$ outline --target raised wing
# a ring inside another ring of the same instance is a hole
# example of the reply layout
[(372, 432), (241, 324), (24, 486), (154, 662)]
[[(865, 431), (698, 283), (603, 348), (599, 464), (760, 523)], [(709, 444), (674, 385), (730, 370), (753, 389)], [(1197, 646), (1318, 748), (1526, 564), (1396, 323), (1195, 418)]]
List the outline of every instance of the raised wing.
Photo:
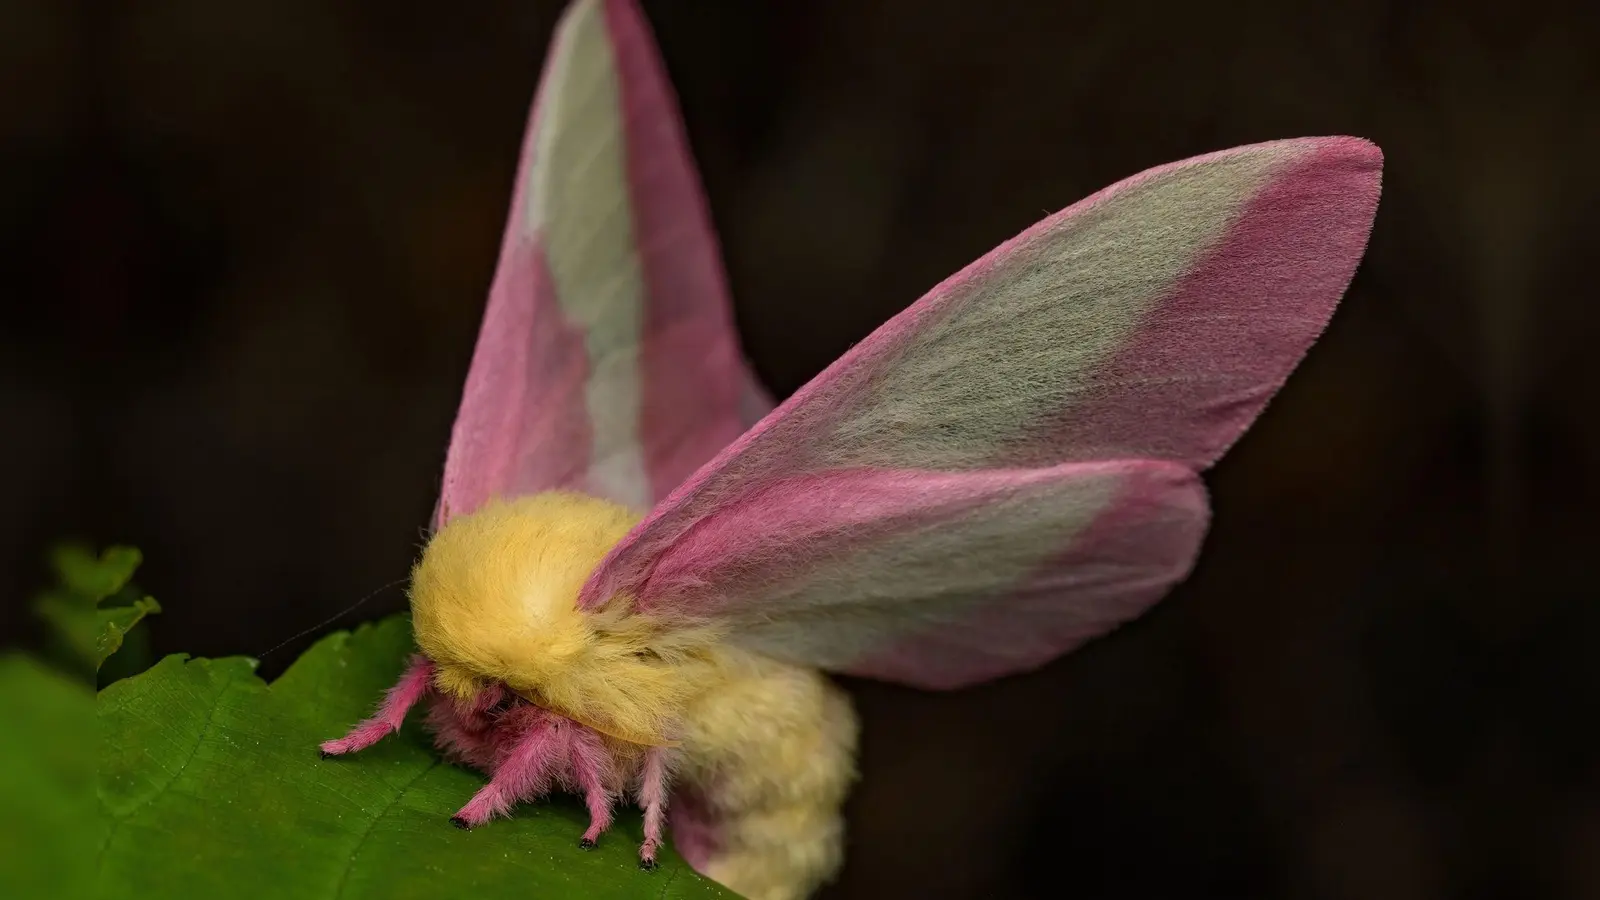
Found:
[(650, 507), (771, 408), (738, 348), (717, 242), (671, 92), (643, 19), (631, 0), (582, 0), (568, 9), (557, 29), (528, 125), (499, 262), (449, 449), (435, 526), (491, 498), (557, 488), (584, 490), (642, 509)]
[[(587, 583), (581, 602), (592, 605), (623, 592), (644, 612), (708, 612), (736, 624), (735, 640), (830, 668), (943, 688), (1035, 665), (1134, 614), (1187, 570), (1198, 547), (1206, 510), (1198, 487), (1174, 474), (1207, 468), (1248, 427), (1324, 327), (1362, 257), (1381, 188), (1381, 152), (1367, 141), (1336, 137), (1282, 141), (1238, 148), (1154, 169), (1113, 186), (1036, 225), (960, 272), (863, 341), (673, 492), (618, 546)], [(866, 621), (859, 641), (843, 640), (839, 623)], [(879, 477), (900, 484), (891, 501), (878, 502)], [(931, 525), (919, 516), (926, 502), (938, 509)], [(798, 636), (816, 631), (832, 639), (807, 643)], [(944, 503), (948, 495), (982, 502)]]

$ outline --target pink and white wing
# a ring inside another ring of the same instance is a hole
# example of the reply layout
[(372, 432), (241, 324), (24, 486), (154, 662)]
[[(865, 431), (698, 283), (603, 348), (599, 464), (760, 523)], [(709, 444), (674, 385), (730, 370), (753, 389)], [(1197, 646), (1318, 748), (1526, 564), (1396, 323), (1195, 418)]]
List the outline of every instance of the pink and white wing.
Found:
[(670, 86), (646, 25), (631, 0), (580, 0), (565, 13), (553, 40), (527, 128), (501, 253), (449, 449), (435, 525), (474, 509), (490, 497), (565, 488), (587, 491), (642, 509), (652, 506), (771, 408), (739, 348), (717, 242)]
[(1207, 508), (1197, 473), (1215, 462), (1259, 414), (1328, 322), (1363, 254), (1380, 193), (1382, 153), (1366, 140), (1334, 137), (1276, 141), (1197, 157), (1136, 175), (1046, 219), (953, 276), (859, 344), (674, 491), (615, 549), (586, 585), (581, 602), (594, 606), (617, 594), (631, 595), (641, 610), (712, 615), (730, 623), (736, 641), (792, 660), (929, 687), (953, 687), (1036, 666), (1140, 613), (1190, 570), (1205, 530)]

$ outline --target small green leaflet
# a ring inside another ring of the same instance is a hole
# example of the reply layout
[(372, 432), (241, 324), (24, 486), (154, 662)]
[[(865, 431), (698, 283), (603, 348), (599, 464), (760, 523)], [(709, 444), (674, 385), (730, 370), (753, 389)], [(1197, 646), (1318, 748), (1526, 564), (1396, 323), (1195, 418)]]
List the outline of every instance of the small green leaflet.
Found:
[(130, 584), (132, 577), (142, 560), (140, 551), (129, 547), (110, 547), (98, 557), (79, 545), (64, 545), (53, 550), (51, 563), (60, 584), (40, 596), (36, 605), (39, 615), (48, 622), (59, 642), (71, 657), (91, 671), (96, 670), (122, 646), (125, 636), (147, 615), (159, 612), (159, 604)]

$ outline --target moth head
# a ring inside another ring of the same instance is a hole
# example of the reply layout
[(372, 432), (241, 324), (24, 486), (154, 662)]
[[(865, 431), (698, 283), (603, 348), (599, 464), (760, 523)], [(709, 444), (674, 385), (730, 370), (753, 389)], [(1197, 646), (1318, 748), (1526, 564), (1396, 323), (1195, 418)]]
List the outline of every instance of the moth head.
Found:
[(435, 687), (464, 704), (492, 685), (499, 685), (530, 701), (625, 741), (649, 744), (666, 744), (683, 702), (704, 682), (713, 632), (705, 627), (633, 613), (631, 599), (617, 596), (596, 610), (579, 610), (578, 594), (591, 573), (637, 520), (629, 510), (610, 502), (578, 494), (554, 492), (489, 503), (472, 513), (452, 518), (430, 540), (412, 573), (411, 600), (414, 633), (420, 649), (435, 663)]

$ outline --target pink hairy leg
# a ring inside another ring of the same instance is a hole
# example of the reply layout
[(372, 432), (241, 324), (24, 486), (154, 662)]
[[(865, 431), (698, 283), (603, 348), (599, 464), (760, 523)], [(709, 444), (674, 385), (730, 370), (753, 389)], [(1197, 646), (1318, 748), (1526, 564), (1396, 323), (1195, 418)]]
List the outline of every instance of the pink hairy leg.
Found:
[(580, 849), (592, 849), (600, 835), (610, 827), (612, 816), (612, 798), (605, 783), (610, 760), (598, 736), (587, 728), (568, 723), (562, 729), (565, 733), (569, 761), (578, 786), (583, 790), (586, 805), (590, 815), (590, 824), (579, 842)]
[(665, 751), (659, 748), (652, 748), (645, 756), (641, 781), (638, 793), (638, 801), (644, 812), (644, 839), (639, 851), (640, 867), (648, 871), (657, 868), (656, 854), (662, 842), (667, 792), (667, 779)]
[(545, 720), (533, 722), (517, 740), (510, 752), (495, 768), (490, 780), (450, 821), (459, 828), (468, 829), (483, 824), (496, 815), (506, 814), (517, 801), (544, 793), (549, 785), (549, 770), (560, 748), (556, 729)]
[(367, 748), (393, 732), (398, 731), (409, 710), (430, 690), (433, 665), (425, 656), (415, 655), (397, 684), (388, 690), (384, 700), (376, 714), (357, 725), (344, 737), (320, 744), (320, 755), (324, 758), (346, 754)]

